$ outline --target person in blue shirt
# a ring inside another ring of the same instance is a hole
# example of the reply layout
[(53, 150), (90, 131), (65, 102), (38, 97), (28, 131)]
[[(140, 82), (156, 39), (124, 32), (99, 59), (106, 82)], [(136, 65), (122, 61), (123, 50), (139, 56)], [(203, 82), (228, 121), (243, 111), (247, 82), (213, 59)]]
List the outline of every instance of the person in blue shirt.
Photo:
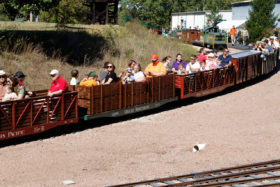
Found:
[(232, 60), (232, 56), (230, 54), (229, 56), (229, 51), (226, 47), (223, 51), (223, 54), (218, 57), (217, 61), (220, 67), (228, 67), (232, 65), (233, 64)]

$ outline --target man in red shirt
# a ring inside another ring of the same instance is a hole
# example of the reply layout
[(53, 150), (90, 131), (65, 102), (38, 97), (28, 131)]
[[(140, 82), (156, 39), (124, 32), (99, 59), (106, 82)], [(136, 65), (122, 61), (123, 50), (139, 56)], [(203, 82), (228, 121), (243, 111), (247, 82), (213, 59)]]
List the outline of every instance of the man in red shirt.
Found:
[(55, 69), (50, 72), (50, 76), (52, 77), (52, 81), (49, 91), (48, 96), (52, 97), (54, 96), (61, 95), (63, 93), (68, 91), (68, 84), (64, 78), (63, 78), (59, 75), (59, 71)]

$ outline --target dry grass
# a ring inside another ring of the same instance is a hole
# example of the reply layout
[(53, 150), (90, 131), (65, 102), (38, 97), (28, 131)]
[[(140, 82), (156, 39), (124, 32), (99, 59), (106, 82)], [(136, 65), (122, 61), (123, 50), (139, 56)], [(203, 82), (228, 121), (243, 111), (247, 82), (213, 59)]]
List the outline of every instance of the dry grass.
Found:
[(127, 67), (127, 64), (130, 59), (134, 59), (141, 64), (143, 69), (150, 63), (150, 56), (153, 54), (158, 54), (160, 58), (170, 55), (175, 59), (175, 56), (178, 52), (183, 54), (184, 59), (188, 59), (190, 55), (197, 52), (192, 47), (175, 40), (164, 38), (160, 36), (148, 33), (148, 30), (142, 26), (134, 23), (128, 23), (125, 27), (101, 26), (95, 26), (95, 30), (103, 36), (109, 44), (110, 48), (105, 48), (101, 51), (104, 55), (102, 60), (95, 60), (94, 62), (84, 63), (89, 65), (74, 66), (69, 63), (65, 57), (51, 57), (45, 54), (44, 51), (40, 45), (34, 47), (35, 43), (25, 43), (24, 51), (20, 53), (13, 51), (3, 50), (0, 59), (0, 68), (12, 74), (20, 70), (24, 72), (27, 76), (26, 83), (31, 90), (48, 89), (51, 81), (48, 74), (52, 68), (58, 69), (66, 80), (70, 81), (71, 78), (70, 73), (72, 69), (78, 69), (80, 73), (79, 81), (83, 76), (90, 71), (95, 71), (99, 74), (102, 70), (102, 66), (105, 61), (113, 62), (116, 65), (118, 73), (122, 69)]

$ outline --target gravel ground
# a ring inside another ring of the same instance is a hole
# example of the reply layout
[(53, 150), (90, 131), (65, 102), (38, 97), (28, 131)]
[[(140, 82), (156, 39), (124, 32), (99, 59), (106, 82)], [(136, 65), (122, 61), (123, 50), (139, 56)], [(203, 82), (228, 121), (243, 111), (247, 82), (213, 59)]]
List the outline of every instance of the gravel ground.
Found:
[[(271, 160), (279, 157), (280, 143), (280, 118), (279, 111), (280, 101), (279, 97), (280, 87), (280, 72), (271, 77), (251, 86), (232, 92), (195, 103), (162, 112), (104, 126), (90, 129), (75, 133), (39, 141), (34, 141), (27, 144), (19, 144), (15, 146), (7, 146), (0, 149), (0, 174), (0, 186), (64, 186), (61, 181), (72, 180), (76, 183), (72, 186), (103, 186), (109, 184), (117, 184), (182, 174), (244, 164)], [(197, 143), (207, 143), (206, 149), (196, 153), (192, 153), (192, 146)]]

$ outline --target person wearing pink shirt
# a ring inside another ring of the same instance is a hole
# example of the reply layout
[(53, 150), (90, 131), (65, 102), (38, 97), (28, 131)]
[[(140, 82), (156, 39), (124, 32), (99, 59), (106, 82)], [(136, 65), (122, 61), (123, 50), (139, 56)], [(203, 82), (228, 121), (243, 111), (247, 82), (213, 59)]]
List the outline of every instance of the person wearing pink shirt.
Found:
[(49, 91), (48, 96), (51, 97), (63, 94), (63, 93), (68, 91), (68, 84), (64, 78), (59, 75), (59, 71), (55, 69), (50, 72), (50, 76), (52, 77), (52, 81)]
[(218, 68), (217, 67), (217, 61), (215, 59), (215, 55), (212, 53), (211, 53), (207, 56), (208, 58), (206, 61), (205, 71), (206, 70), (210, 70)]

